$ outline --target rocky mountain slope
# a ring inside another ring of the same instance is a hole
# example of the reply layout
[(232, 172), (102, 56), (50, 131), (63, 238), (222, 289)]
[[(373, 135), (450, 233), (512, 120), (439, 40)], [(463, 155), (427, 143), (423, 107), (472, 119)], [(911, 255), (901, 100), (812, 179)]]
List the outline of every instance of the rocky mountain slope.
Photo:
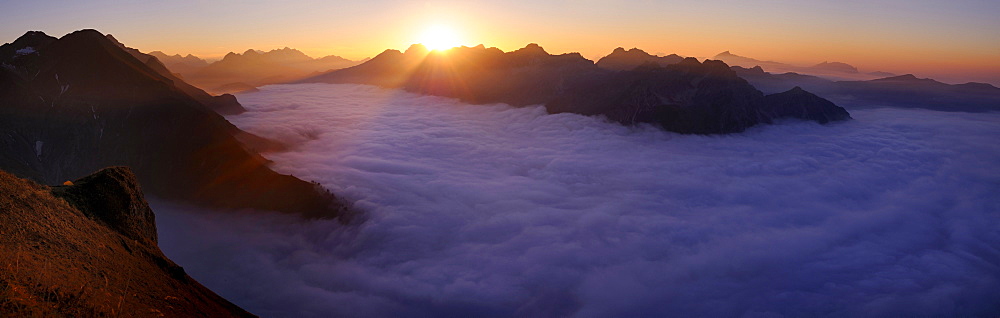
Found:
[[(704, 134), (740, 132), (753, 125), (770, 122), (774, 119), (788, 117), (825, 122), (849, 119), (849, 114), (843, 109), (819, 98), (806, 98), (798, 91), (769, 98), (742, 79), (724, 63), (719, 61), (700, 61), (689, 58), (670, 64), (671, 57), (658, 58), (637, 50), (617, 50), (607, 59), (603, 68), (575, 53), (551, 55), (535, 43), (509, 53), (483, 46), (454, 48), (443, 52), (428, 52), (419, 48), (411, 48), (405, 53), (386, 51), (367, 63), (306, 79), (301, 82), (356, 83), (402, 88), (417, 93), (454, 97), (470, 103), (506, 103), (517, 106), (543, 103), (551, 113), (569, 112), (590, 115), (602, 115), (622, 124), (654, 123), (669, 131)], [(642, 62), (636, 68), (630, 65)]]
[(0, 170), (0, 316), (44, 317), (52, 316), (73, 317), (126, 316), (135, 317), (252, 317), (252, 315), (207, 289), (185, 273), (184, 269), (164, 256), (157, 245), (155, 219), (132, 172), (126, 167), (111, 167), (74, 181), (69, 185), (46, 187)]
[(151, 65), (160, 65), (154, 59), (142, 61), (102, 34), (93, 30), (83, 30), (55, 39), (38, 32), (30, 32), (16, 41), (0, 47), (0, 140), (0, 167), (19, 176), (50, 184), (72, 179), (106, 166), (123, 165), (131, 167), (150, 194), (167, 199), (184, 201), (214, 208), (233, 209), (249, 208), (271, 210), (321, 217), (343, 216), (348, 209), (337, 198), (317, 185), (288, 175), (279, 174), (267, 167), (267, 160), (257, 154), (255, 150), (276, 147), (273, 143), (239, 130), (197, 98), (188, 95), (175, 78), (168, 77)]
[(234, 96), (230, 94), (223, 94), (219, 96), (213, 96), (201, 89), (189, 84), (180, 78), (180, 75), (172, 72), (156, 57), (151, 55), (145, 54), (136, 49), (125, 46), (110, 34), (105, 36), (115, 44), (137, 59), (158, 74), (171, 81), (173, 85), (184, 93), (193, 98), (217, 112), (224, 115), (230, 115), (237, 114), (247, 111), (238, 102)]

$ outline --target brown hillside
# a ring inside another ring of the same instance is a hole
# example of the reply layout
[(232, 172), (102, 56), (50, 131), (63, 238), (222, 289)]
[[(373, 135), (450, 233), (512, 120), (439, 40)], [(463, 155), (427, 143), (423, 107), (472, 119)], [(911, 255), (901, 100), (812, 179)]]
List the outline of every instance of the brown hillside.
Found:
[(56, 316), (79, 317), (116, 316), (147, 317), (212, 317), (253, 316), (204, 287), (187, 275), (182, 268), (165, 257), (156, 244), (154, 216), (145, 201), (133, 174), (128, 168), (116, 167), (101, 170), (68, 186), (46, 187), (0, 171), (0, 316)]

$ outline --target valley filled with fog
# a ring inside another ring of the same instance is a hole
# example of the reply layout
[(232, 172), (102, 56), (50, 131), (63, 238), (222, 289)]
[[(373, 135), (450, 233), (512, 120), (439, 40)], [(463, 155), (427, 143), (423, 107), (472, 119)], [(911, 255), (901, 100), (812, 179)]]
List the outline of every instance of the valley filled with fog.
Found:
[(467, 105), (452, 99), (360, 85), (299, 84), (265, 86), (258, 92), (238, 96), (249, 112), (227, 118), (241, 129), (293, 145), (290, 151), (265, 154), (278, 172), (316, 181), (365, 212), (364, 223), (346, 227), (333, 220), (304, 220), (295, 216), (263, 212), (219, 213), (153, 200), (162, 250), (201, 283), (250, 312), (267, 317), (390, 316), (541, 316), (622, 317), (672, 314), (680, 316), (973, 315), (1000, 311), (1000, 216), (1000, 144), (1000, 115), (885, 108), (850, 110), (855, 120), (827, 125), (796, 121), (754, 127), (744, 133), (718, 136), (682, 135), (647, 126), (627, 127), (597, 118), (570, 114), (548, 115), (542, 106), (516, 108), (505, 105)]

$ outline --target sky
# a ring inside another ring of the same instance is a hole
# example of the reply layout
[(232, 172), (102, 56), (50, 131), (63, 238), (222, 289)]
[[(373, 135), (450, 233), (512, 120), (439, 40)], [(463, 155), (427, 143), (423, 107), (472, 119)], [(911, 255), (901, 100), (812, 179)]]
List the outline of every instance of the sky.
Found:
[(454, 99), (362, 85), (297, 84), (263, 86), (260, 92), (238, 95), (248, 112), (226, 118), (245, 131), (294, 145), (289, 151), (265, 154), (277, 171), (316, 181), (364, 211), (364, 223), (353, 225), (258, 212), (216, 213), (153, 201), (161, 249), (198, 281), (251, 312), (266, 317), (996, 317), (1000, 309), (1000, 200), (1000, 150), (995, 141), (1000, 132), (1000, 113), (969, 113), (893, 108), (850, 110), (854, 120), (827, 124), (793, 120), (753, 127), (744, 133), (718, 136), (680, 135), (646, 125), (628, 127), (593, 116), (547, 113), (543, 106), (467, 105)]
[(392, 0), (346, 1), (119, 1), (108, 0), (78, 1), (1, 1), (0, 38), (7, 43), (28, 30), (42, 30), (56, 37), (81, 28), (95, 28), (143, 51), (189, 54), (216, 59), (231, 51), (242, 52), (249, 48), (266, 50), (291, 46), (313, 56), (338, 55), (352, 59), (371, 57), (388, 48), (403, 49), (417, 40), (422, 31), (437, 24), (451, 27), (464, 45), (484, 44), (511, 51), (534, 41), (553, 53), (579, 52), (592, 60), (609, 53), (616, 47), (639, 47), (651, 53), (676, 53), (684, 56), (709, 57), (723, 51), (761, 59), (809, 65), (825, 61), (840, 61), (853, 64), (865, 71), (885, 71), (937, 77), (954, 82), (973, 80), (1000, 83), (1000, 2), (985, 0), (936, 1), (926, 0), (823, 1), (819, 0), (695, 1), (606, 1), (584, 0), (542, 1), (396, 1)]

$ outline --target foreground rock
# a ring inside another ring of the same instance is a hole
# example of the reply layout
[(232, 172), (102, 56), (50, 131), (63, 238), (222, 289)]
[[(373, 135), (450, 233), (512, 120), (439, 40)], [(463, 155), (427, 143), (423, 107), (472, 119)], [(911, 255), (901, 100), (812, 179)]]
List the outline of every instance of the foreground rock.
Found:
[(181, 267), (165, 257), (157, 246), (154, 217), (133, 174), (128, 168), (116, 167), (102, 170), (76, 181), (71, 186), (45, 187), (0, 170), (0, 316), (22, 317), (27, 316), (97, 317), (102, 316), (163, 317), (253, 317), (249, 313), (212, 292), (188, 276)]

